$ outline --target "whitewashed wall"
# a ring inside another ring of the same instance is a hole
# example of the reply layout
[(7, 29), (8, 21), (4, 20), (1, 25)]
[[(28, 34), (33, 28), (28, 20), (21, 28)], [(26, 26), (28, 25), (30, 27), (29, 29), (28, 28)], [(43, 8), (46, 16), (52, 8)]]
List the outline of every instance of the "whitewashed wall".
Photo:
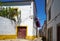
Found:
[[(20, 11), (21, 10), (21, 23), (20, 23), (20, 26), (27, 26), (28, 31), (27, 31), (28, 34), (27, 34), (28, 36), (33, 36), (35, 34), (36, 35), (36, 32), (33, 34), (33, 29), (34, 29), (34, 31), (36, 31), (36, 29), (33, 28), (33, 16), (34, 16), (34, 10), (33, 10), (33, 5), (35, 4), (32, 2), (30, 3), (31, 2), (19, 3), (19, 2), (18, 3), (15, 3), (15, 4), (13, 3), (13, 4), (10, 3), (10, 6), (8, 4), (9, 4), (8, 2), (6, 6), (3, 6), (3, 7), (13, 7), (13, 8), (18, 8), (18, 11)], [(17, 4), (16, 6), (15, 4)], [(31, 19), (32, 16), (32, 19)], [(23, 4), (25, 4), (23, 5)], [(4, 4), (3, 4), (4, 5)], [(8, 6), (7, 5), (8, 5)], [(12, 6), (11, 5), (12, 5)]]
[(14, 21), (10, 21), (12, 20), (6, 18), (0, 17), (0, 35), (16, 35), (16, 29)]
[(57, 41), (57, 24), (59, 24), (60, 22), (60, 0), (54, 0), (53, 3), (52, 5), (51, 3), (51, 19), (48, 23), (47, 26), (48, 28), (53, 27), (53, 31), (52, 36), (53, 37), (52, 41)]

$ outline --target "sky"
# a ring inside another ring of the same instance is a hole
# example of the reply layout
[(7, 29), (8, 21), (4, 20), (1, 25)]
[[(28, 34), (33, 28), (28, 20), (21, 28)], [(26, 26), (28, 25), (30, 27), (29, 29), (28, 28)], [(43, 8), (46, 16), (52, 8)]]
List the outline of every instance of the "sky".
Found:
[(44, 24), (44, 20), (46, 20), (45, 8), (45, 0), (35, 0), (37, 9), (37, 16), (39, 19), (40, 25), (42, 26)]
[[(36, 3), (36, 7), (37, 7), (37, 16), (39, 18), (40, 25), (42, 26), (44, 22), (44, 20), (46, 20), (46, 15), (45, 15), (45, 0), (35, 0)], [(2, 0), (2, 1), (7, 1), (7, 0)], [(10, 1), (12, 1), (10, 0)], [(0, 0), (1, 1), (1, 0)]]

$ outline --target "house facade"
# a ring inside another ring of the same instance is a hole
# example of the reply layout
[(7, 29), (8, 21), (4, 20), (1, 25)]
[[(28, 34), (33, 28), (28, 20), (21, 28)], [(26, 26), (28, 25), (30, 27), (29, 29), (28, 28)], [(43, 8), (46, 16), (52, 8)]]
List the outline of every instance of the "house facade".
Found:
[[(8, 9), (10, 7), (16, 9), (18, 12), (18, 16), (16, 17), (15, 15), (14, 17), (16, 21), (16, 25), (15, 29), (17, 29), (13, 32), (15, 33), (7, 33), (3, 34), (3, 32), (1, 36), (0, 34), (1, 37), (0, 38), (2, 37), (2, 40), (4, 38), (5, 39), (15, 39), (19, 38), (28, 39), (32, 39), (36, 38), (37, 33), (36, 35), (37, 31), (36, 30), (37, 28), (35, 20), (36, 14), (36, 8), (34, 0), (27, 0), (25, 1), (8, 1), (2, 2), (2, 5), (1, 6), (5, 8), (7, 7)], [(9, 31), (10, 30), (6, 31), (9, 32)], [(12, 27), (12, 29), (13, 29), (13, 28)], [(12, 32), (12, 31), (11, 30), (11, 32)], [(7, 38), (6, 37), (7, 35)]]
[(47, 39), (47, 21), (45, 20), (43, 25), (42, 28), (42, 36), (46, 37), (46, 41)]
[(47, 23), (48, 35), (48, 41), (60, 41), (60, 0), (46, 0), (46, 11), (47, 15), (46, 13), (47, 17)]

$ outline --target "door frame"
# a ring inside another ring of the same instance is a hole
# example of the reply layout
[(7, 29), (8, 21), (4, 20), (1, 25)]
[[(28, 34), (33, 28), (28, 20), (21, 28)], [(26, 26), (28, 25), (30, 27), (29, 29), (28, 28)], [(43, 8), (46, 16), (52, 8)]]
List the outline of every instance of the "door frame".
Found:
[(60, 23), (58, 23), (57, 26), (57, 41), (58, 41), (58, 28), (60, 27)]
[(53, 35), (52, 37), (53, 33), (53, 27), (49, 27), (51, 28), (48, 28), (48, 41), (52, 41)]
[(17, 39), (18, 37), (18, 27), (26, 27), (26, 35), (25, 39), (27, 36), (27, 26), (17, 26)]

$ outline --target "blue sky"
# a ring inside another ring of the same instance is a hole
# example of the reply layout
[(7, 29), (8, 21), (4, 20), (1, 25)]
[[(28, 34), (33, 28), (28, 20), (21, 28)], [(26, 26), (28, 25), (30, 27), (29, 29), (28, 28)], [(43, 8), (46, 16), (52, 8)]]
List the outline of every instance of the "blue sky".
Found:
[[(45, 9), (45, 0), (35, 0), (37, 9), (37, 16), (39, 19), (41, 27), (42, 26), (44, 22), (45, 18), (46, 20)], [(0, 0), (1, 1), (12, 1), (10, 0)]]
[(45, 0), (35, 0), (37, 9), (37, 16), (39, 19), (41, 27), (42, 26), (44, 22), (44, 20), (46, 20), (45, 8)]

